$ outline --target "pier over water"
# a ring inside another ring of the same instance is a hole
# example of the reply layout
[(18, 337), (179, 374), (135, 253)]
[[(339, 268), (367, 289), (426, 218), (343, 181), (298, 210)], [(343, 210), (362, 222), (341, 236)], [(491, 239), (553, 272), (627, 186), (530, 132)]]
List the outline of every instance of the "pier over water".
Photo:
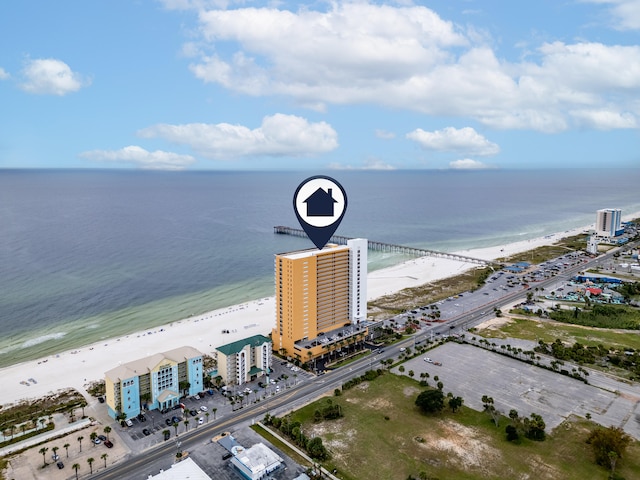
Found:
[[(426, 256), (446, 259), (458, 261), (466, 263), (472, 263), (484, 266), (488, 266), (495, 265), (495, 262), (457, 254), (436, 251), (427, 249), (398, 245), (368, 240), (368, 250), (397, 253), (422, 257)], [(301, 229), (294, 228), (283, 226), (274, 226), (274, 233), (290, 235), (307, 238), (307, 234)], [(346, 245), (348, 241), (354, 238), (338, 235), (333, 235), (329, 241), (340, 245)]]

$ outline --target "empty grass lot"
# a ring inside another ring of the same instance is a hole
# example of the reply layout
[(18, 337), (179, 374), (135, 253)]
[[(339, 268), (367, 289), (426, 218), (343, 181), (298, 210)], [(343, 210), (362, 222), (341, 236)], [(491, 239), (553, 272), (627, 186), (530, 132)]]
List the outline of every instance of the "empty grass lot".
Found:
[(606, 329), (565, 324), (551, 320), (544, 320), (516, 318), (511, 318), (498, 325), (494, 325), (487, 328), (478, 328), (477, 332), (485, 338), (515, 338), (534, 341), (542, 340), (549, 344), (558, 338), (563, 342), (572, 343), (579, 342), (588, 346), (594, 346), (599, 344), (626, 349), (631, 348), (640, 350), (640, 332), (636, 331)]
[[(607, 479), (608, 471), (594, 464), (590, 448), (584, 441), (594, 424), (583, 419), (575, 418), (562, 424), (543, 442), (536, 442), (525, 439), (518, 445), (506, 441), (504, 430), (510, 419), (504, 418), (497, 429), (487, 414), (464, 407), (454, 414), (448, 409), (437, 415), (423, 415), (414, 404), (415, 398), (422, 390), (417, 381), (388, 373), (371, 382), (365, 382), (337, 397), (325, 397), (292, 414), (293, 419), (302, 422), (304, 432), (309, 437), (319, 435), (333, 456), (326, 466), (330, 469), (337, 468), (339, 478), (347, 480), (374, 478), (381, 480), (406, 480), (409, 475), (416, 477), (423, 471), (431, 478), (468, 480), (475, 479), (534, 479), (538, 480)], [(634, 441), (617, 467), (617, 473), (627, 479), (640, 478), (640, 445)], [(339, 402), (343, 409), (344, 419), (313, 423), (313, 412), (326, 401)]]

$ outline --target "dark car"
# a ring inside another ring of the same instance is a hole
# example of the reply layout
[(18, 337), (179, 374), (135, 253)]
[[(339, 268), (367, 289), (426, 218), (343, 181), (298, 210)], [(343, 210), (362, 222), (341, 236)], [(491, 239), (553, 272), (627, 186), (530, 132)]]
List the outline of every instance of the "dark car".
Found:
[(192, 409), (192, 410), (189, 411), (189, 413), (191, 416), (195, 416), (199, 413), (197, 411)]
[(113, 443), (109, 440), (107, 440), (103, 442), (104, 444), (107, 448), (111, 448), (113, 447)]
[(165, 421), (165, 422), (167, 426), (171, 426), (172, 424), (172, 420), (169, 418), (168, 417)]
[(105, 400), (103, 396), (99, 396), (98, 399), (99, 402), (101, 403), (105, 403)]
[(137, 415), (138, 420), (142, 422), (146, 421), (146, 416), (141, 413)]
[(97, 438), (104, 442), (105, 440), (106, 442), (107, 438), (105, 435), (98, 435), (98, 437)]
[(232, 457), (233, 455), (229, 452), (228, 452), (224, 454), (223, 453), (222, 458), (224, 460), (226, 460)]
[(59, 469), (63, 469), (64, 467), (64, 463), (62, 461), (58, 461), (56, 464), (58, 468)]
[(145, 436), (148, 436), (152, 433), (148, 430), (150, 429), (145, 428), (142, 432)]
[(165, 441), (169, 439), (170, 437), (170, 432), (168, 431), (164, 431), (163, 434), (164, 435), (164, 439)]

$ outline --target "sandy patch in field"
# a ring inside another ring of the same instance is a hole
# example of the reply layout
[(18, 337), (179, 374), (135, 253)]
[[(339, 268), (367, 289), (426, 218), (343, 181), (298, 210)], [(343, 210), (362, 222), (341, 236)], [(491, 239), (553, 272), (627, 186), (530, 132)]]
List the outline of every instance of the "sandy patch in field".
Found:
[(338, 420), (333, 421), (327, 421), (312, 425), (305, 434), (310, 438), (318, 436), (322, 438), (324, 446), (326, 447), (334, 458), (344, 463), (347, 462), (351, 451), (351, 447), (357, 434), (357, 430), (344, 430), (344, 421)]
[(484, 322), (480, 324), (476, 327), (477, 330), (490, 329), (497, 329), (512, 322), (511, 318), (503, 316), (504, 317), (495, 317)]
[(478, 469), (490, 473), (501, 459), (501, 451), (485, 444), (485, 438), (472, 428), (461, 425), (449, 420), (439, 422), (441, 433), (437, 431), (429, 431), (419, 435), (425, 440), (420, 445), (425, 449), (431, 451), (436, 450), (446, 453), (448, 457), (448, 462), (463, 470)]
[(414, 396), (422, 392), (421, 391), (419, 388), (415, 387), (405, 387), (403, 390), (403, 395), (404, 393), (405, 397), (409, 397)]

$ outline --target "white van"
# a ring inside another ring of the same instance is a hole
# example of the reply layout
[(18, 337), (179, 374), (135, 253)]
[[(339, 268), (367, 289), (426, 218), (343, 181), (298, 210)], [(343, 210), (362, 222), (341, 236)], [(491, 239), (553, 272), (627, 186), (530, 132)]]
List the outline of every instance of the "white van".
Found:
[(126, 419), (126, 421), (125, 422), (128, 427), (133, 427), (133, 421), (132, 423), (131, 419)]

